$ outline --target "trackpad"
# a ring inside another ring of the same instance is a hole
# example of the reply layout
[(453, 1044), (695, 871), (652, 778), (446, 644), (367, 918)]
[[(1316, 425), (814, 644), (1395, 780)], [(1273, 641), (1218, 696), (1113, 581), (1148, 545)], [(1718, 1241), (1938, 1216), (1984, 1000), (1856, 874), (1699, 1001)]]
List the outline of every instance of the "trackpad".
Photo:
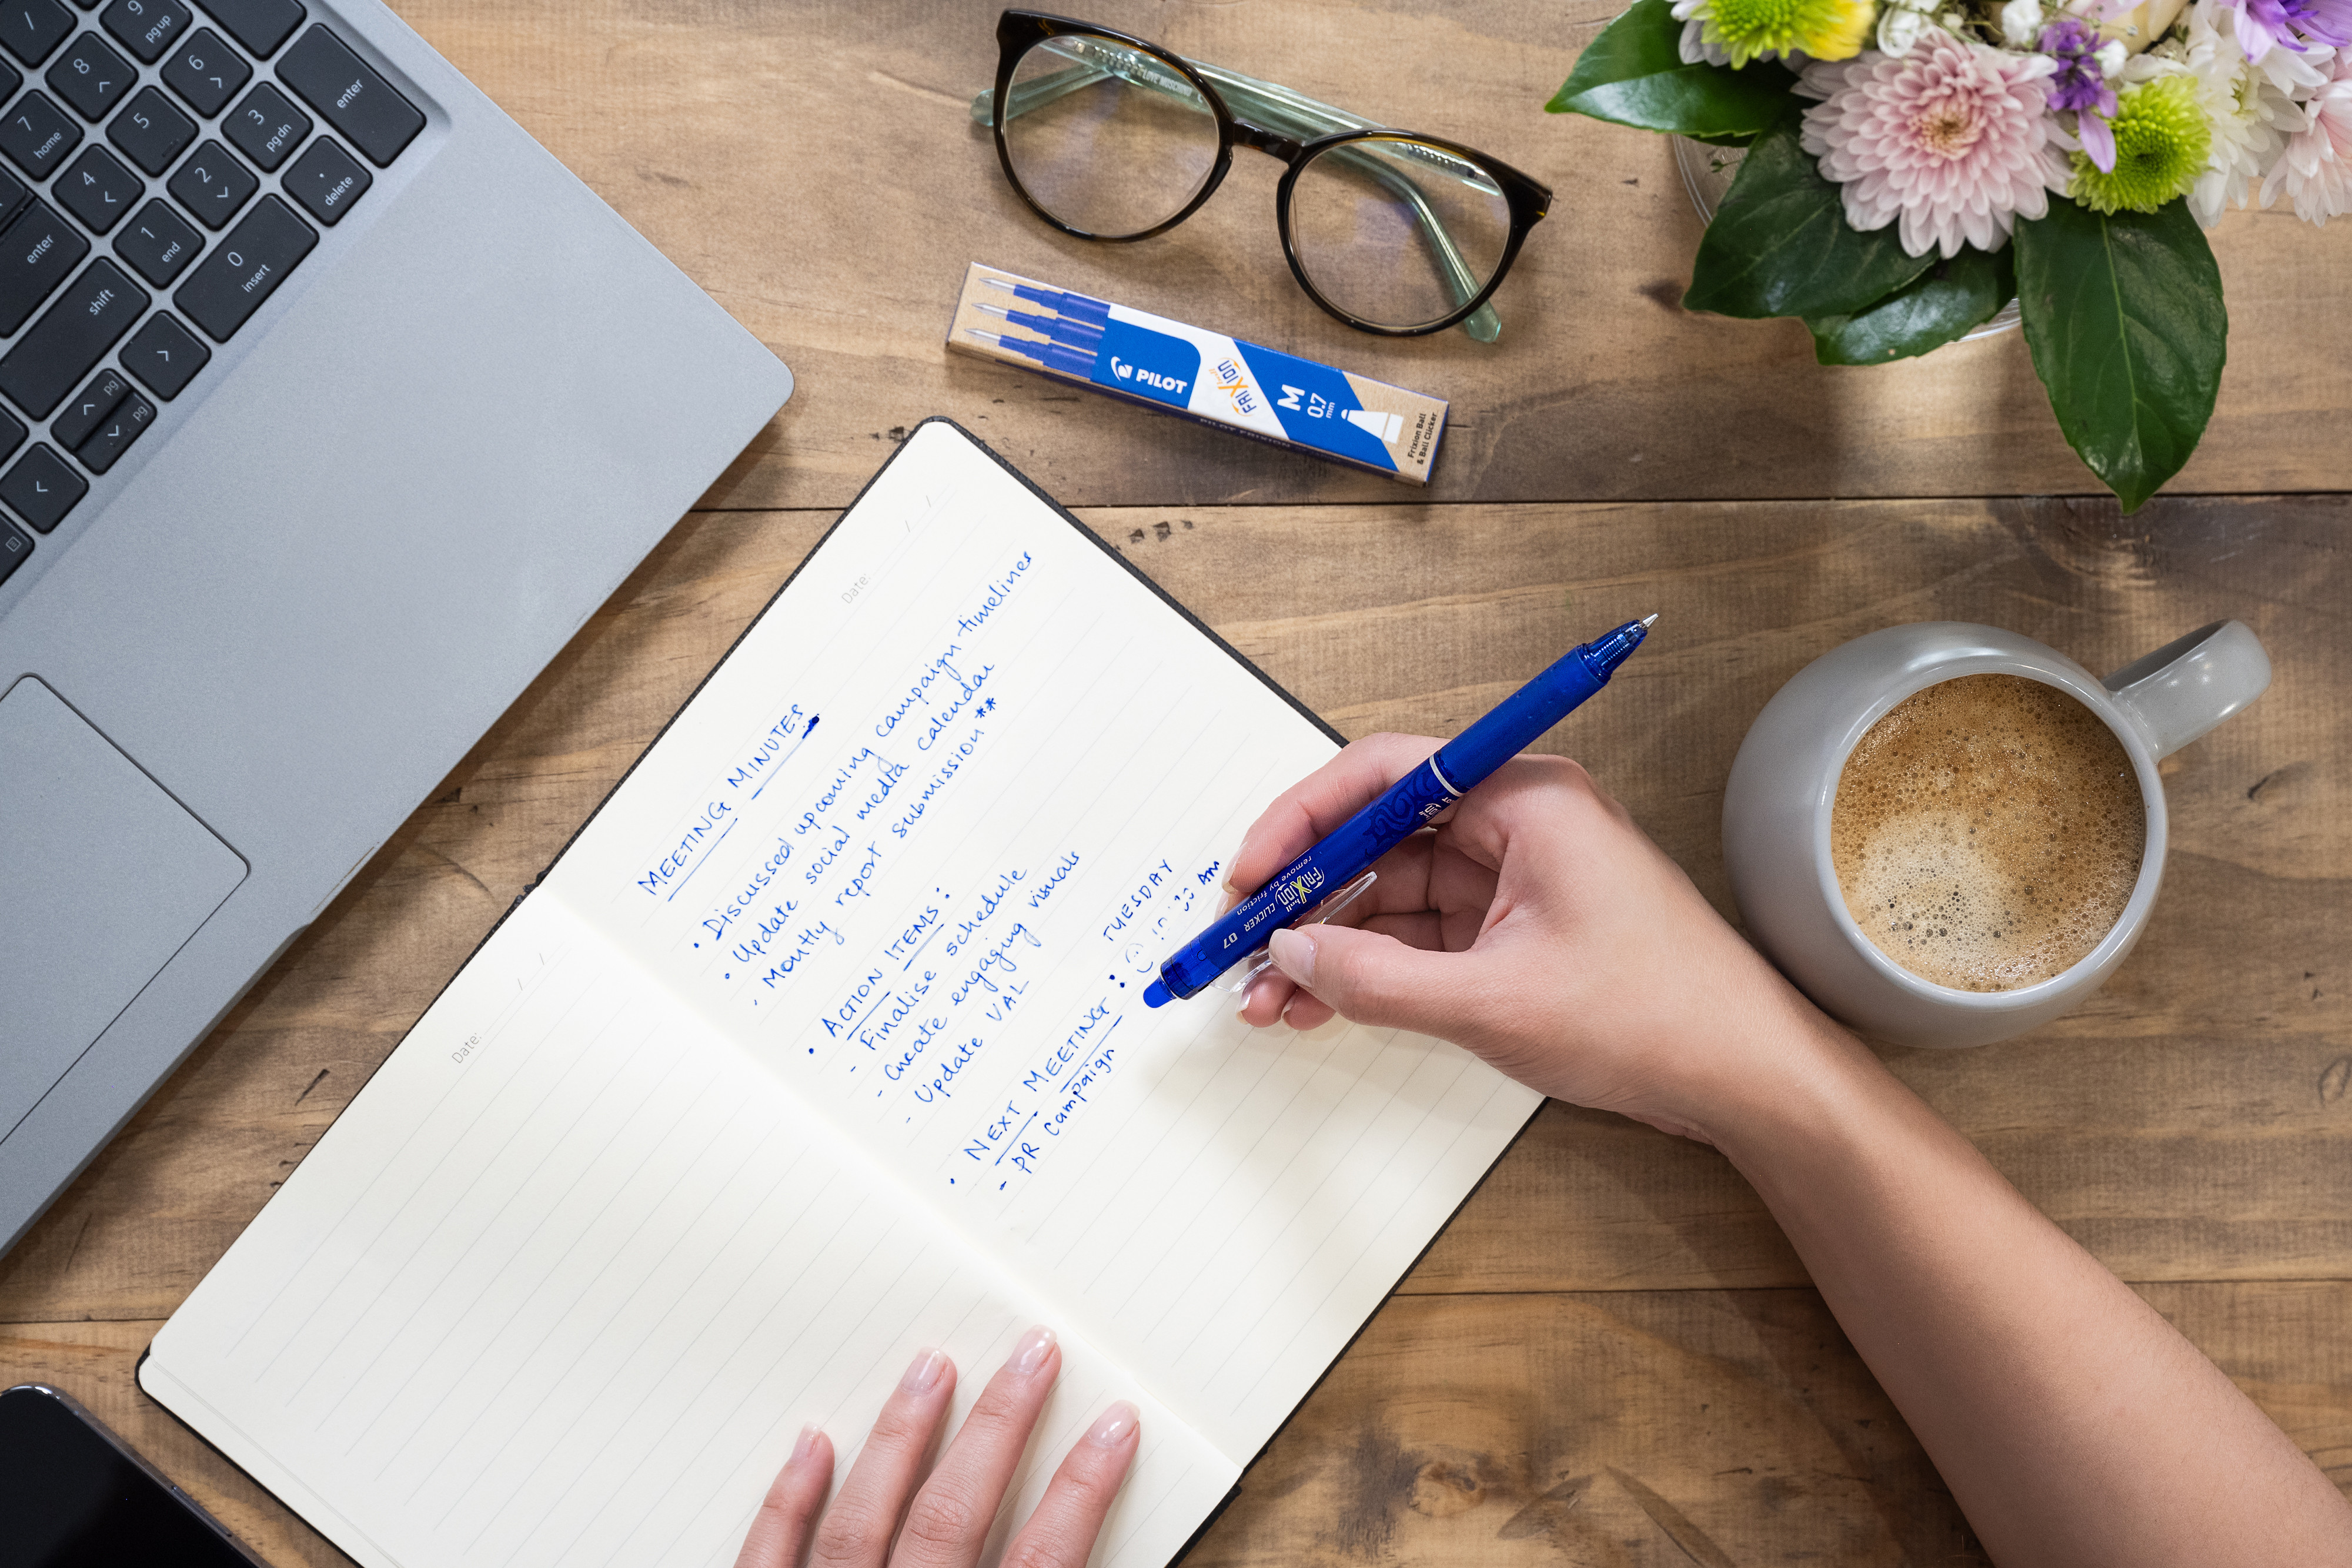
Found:
[(0, 696), (0, 1138), (11, 1132), (246, 876), (246, 863), (37, 679), (27, 675)]

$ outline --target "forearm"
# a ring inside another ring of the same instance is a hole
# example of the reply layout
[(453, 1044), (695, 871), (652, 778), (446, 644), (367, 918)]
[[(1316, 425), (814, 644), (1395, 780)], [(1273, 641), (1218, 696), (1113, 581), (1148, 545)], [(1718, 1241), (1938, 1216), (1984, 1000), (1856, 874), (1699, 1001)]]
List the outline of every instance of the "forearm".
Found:
[(1791, 1069), (1771, 1091), (1705, 1130), (1764, 1197), (1852, 1341), (1912, 1427), (1995, 1560), (2008, 1568), (2029, 1564), (2352, 1563), (2352, 1511), (2319, 1471), (2230, 1381), (2135, 1294), (2019, 1195), (1973, 1147), (1845, 1033), (1793, 1002), (1768, 1026), (1789, 1035), (1773, 1054)]

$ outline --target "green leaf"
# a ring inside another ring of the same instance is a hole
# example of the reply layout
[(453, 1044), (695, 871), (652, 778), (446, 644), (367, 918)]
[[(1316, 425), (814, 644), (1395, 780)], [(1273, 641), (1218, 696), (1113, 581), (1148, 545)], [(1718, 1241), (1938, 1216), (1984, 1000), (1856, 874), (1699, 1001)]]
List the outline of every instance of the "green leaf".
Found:
[(2150, 214), (2124, 212), (2103, 217), (2071, 200), (2053, 197), (2047, 216), (2016, 225), (2017, 271), (2025, 336), (2063, 433), (2087, 466), (2118, 497), (2126, 512), (2136, 511), (2192, 454), (2211, 414), (2226, 355), (2227, 318), (2219, 270), (2204, 235), (2180, 199)]
[(2009, 246), (1991, 255), (1965, 246), (1950, 261), (1936, 261), (1916, 280), (1857, 313), (1808, 318), (1807, 324), (1815, 336), (1817, 361), (1822, 364), (1864, 365), (1922, 354), (1967, 334), (1996, 314), (2015, 294), (2014, 247)]
[(1638, 128), (1708, 138), (1753, 135), (1773, 122), (1787, 104), (1794, 76), (1777, 62), (1754, 62), (1743, 69), (1683, 62), (1678, 46), (1684, 24), (1674, 19), (1670, 0), (1638, 0), (1585, 47), (1567, 81), (1546, 107), (1549, 112), (1573, 112)]
[(1799, 141), (1801, 104), (1790, 99), (1780, 117), (1751, 146), (1698, 248), (1685, 308), (1745, 319), (1793, 315), (1813, 317), (1858, 314), (1919, 277), (1935, 258), (1906, 255), (1892, 224), (1870, 233), (1858, 233), (1847, 223), (1837, 185), (1823, 177)]

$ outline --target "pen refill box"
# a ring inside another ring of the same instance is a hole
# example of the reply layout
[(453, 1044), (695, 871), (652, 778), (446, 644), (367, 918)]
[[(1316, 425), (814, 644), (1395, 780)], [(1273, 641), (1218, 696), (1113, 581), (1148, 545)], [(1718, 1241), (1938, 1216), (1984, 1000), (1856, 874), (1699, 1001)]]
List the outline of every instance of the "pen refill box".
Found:
[(1446, 402), (1143, 311), (1066, 290), (974, 263), (969, 268), (948, 337), (951, 348), (1266, 441), (1425, 486), (1445, 423)]

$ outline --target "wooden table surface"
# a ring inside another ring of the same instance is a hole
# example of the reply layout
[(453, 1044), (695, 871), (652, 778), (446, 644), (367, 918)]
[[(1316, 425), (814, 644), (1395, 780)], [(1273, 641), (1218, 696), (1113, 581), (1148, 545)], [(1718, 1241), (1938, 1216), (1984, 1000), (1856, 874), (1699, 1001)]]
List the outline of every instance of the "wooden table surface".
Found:
[[(1139, 246), (1096, 246), (1049, 232), (1012, 197), (965, 106), (993, 68), (992, 5), (710, 0), (394, 0), (408, 20), (796, 371), (799, 390), (776, 422), (0, 1267), (0, 1375), (72, 1390), (277, 1563), (341, 1563), (341, 1555), (136, 1392), (131, 1370), (146, 1342), (905, 432), (929, 413), (961, 419), (1342, 731), (1451, 731), (1586, 632), (1653, 608), (1664, 615), (1649, 650), (1554, 738), (1580, 756), (1727, 913), (1717, 830), (1722, 787), (1745, 727), (1779, 685), (1819, 653), (1877, 626), (1945, 617), (2011, 626), (2103, 671), (2208, 620), (2241, 617), (2268, 643), (2277, 681), (2254, 710), (2166, 761), (2174, 841), (2166, 891), (2139, 950), (2088, 1005), (2029, 1038), (1968, 1052), (1886, 1051), (1889, 1061), (2032, 1198), (2211, 1355), (2343, 1486), (2352, 1481), (2352, 746), (2341, 718), (2352, 676), (2346, 415), (2352, 403), (2352, 235), (2271, 213), (2231, 214), (2214, 235), (2235, 330), (2205, 446), (2163, 497), (2126, 519), (2060, 441), (2017, 333), (1872, 371), (1818, 369), (1801, 329), (1685, 315), (1677, 304), (1699, 228), (1661, 139), (1538, 111), (1615, 0), (1360, 0), (1244, 5), (1093, 0), (1092, 17), (1374, 116), (1482, 146), (1553, 184), (1557, 202), (1498, 297), (1502, 340), (1363, 338), (1321, 316), (1284, 270), (1270, 211), (1277, 165), (1245, 152), (1213, 204), (1179, 231)], [(1948, 1493), (1746, 1185), (1712, 1151), (1557, 1103), (1545, 1111), (1245, 1480), (1192, 1563), (1971, 1563), (1982, 1556)], [(1453, 424), (1426, 493), (1283, 453), (942, 351), (952, 295), (972, 259), (1072, 285), (1453, 399)]]

